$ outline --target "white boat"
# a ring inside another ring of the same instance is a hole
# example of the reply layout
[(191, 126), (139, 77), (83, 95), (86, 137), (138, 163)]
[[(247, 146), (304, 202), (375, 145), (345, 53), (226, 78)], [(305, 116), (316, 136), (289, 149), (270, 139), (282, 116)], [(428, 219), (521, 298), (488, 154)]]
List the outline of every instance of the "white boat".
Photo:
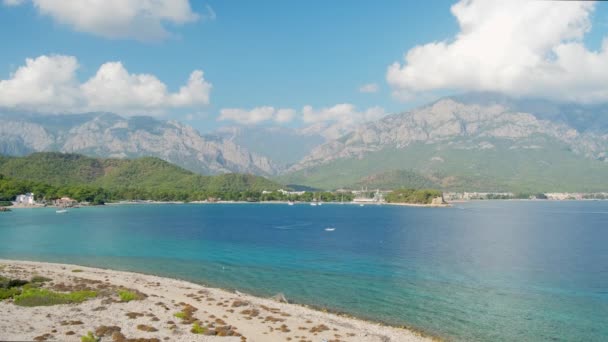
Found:
[(318, 206), (321, 206), (322, 204), (322, 202), (320, 202), (319, 201)]
[(325, 230), (326, 231), (330, 232), (335, 230), (337, 228), (332, 227), (329, 227), (325, 228)]
[(363, 207), (364, 207), (364, 204), (361, 204), (358, 206)]
[(315, 202), (311, 202), (310, 205), (312, 206), (316, 206), (319, 205)]
[(59, 214), (67, 213), (69, 211), (65, 209), (59, 209), (61, 210), (56, 210), (56, 213)]
[(290, 201), (289, 200), (287, 204), (290, 206), (293, 206), (294, 204), (294, 202)]

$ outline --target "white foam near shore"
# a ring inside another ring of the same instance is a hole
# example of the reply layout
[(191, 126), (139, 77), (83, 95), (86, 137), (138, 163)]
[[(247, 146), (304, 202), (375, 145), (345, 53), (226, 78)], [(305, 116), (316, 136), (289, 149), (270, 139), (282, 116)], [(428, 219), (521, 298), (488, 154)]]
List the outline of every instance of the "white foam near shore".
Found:
[[(47, 340), (80, 341), (80, 337), (102, 326), (117, 326), (126, 338), (156, 338), (160, 341), (358, 341), (429, 341), (434, 340), (411, 330), (388, 326), (316, 310), (300, 305), (281, 303), (273, 300), (208, 287), (184, 281), (150, 275), (63, 264), (24, 261), (0, 260), (0, 275), (11, 278), (30, 279), (34, 274), (53, 279), (44, 286), (51, 287), (76, 285), (104, 289), (107, 294), (109, 288), (128, 288), (147, 295), (144, 299), (120, 303), (117, 294), (108, 294), (77, 304), (29, 307), (17, 306), (10, 300), (0, 301), (0, 340), (31, 340), (45, 335)], [(193, 317), (209, 330), (237, 332), (239, 336), (211, 336), (191, 333), (192, 323), (185, 324), (174, 314), (183, 310), (186, 304), (194, 307)], [(112, 341), (112, 336), (104, 336), (100, 341)]]

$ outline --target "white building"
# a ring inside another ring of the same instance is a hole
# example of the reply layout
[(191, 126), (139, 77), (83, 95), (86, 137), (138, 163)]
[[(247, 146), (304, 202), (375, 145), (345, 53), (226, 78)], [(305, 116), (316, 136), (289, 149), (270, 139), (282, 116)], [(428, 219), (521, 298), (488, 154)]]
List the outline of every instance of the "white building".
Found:
[(17, 204), (28, 205), (34, 205), (35, 203), (34, 197), (34, 193), (27, 193), (25, 194), (17, 195), (15, 203)]

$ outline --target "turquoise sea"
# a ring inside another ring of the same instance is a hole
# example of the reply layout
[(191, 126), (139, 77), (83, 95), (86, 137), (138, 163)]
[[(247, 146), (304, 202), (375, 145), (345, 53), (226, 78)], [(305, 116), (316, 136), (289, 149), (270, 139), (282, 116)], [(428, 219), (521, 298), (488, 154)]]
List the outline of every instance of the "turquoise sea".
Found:
[(345, 312), (367, 319), (414, 327), (449, 340), (460, 341), (608, 341), (608, 202), (487, 201), (458, 204), (451, 208), (431, 208), (326, 204), (322, 206), (270, 204), (156, 205), (111, 206), (74, 209), (65, 214), (56, 214), (54, 209), (22, 209), (0, 214), (0, 258), (9, 258), (70, 263), (163, 275), (264, 296), (282, 292), (292, 301)]

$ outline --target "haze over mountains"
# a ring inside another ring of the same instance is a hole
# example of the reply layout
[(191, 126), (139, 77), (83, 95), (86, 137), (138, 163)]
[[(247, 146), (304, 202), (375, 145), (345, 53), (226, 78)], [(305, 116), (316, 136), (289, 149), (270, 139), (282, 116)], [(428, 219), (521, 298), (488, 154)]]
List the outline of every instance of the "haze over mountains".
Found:
[(379, 120), (362, 124), (336, 138), (320, 128), (299, 129), (275, 127), (227, 127), (203, 136), (192, 128), (174, 121), (162, 121), (146, 117), (123, 118), (112, 114), (89, 114), (65, 116), (52, 116), (3, 114), (0, 129), (0, 154), (22, 155), (37, 151), (77, 152), (93, 156), (120, 157), (156, 156), (199, 173), (243, 172), (275, 177), (285, 183), (306, 185), (329, 189), (350, 186), (421, 186), (436, 185), (441, 188), (458, 190), (513, 191), (539, 190), (546, 191), (595, 191), (608, 190), (608, 106), (561, 104), (545, 100), (515, 99), (493, 93), (472, 93), (459, 96), (447, 97), (408, 112), (389, 115)]

